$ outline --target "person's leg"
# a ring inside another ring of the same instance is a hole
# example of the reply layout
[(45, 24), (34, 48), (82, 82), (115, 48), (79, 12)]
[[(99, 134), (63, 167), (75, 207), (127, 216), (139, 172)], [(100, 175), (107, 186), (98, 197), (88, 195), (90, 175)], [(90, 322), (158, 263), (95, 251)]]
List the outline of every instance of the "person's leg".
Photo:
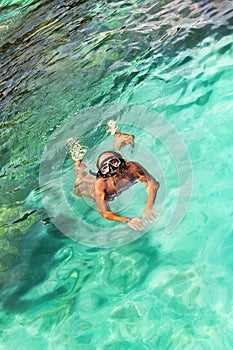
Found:
[(130, 135), (116, 131), (114, 135), (115, 137), (114, 146), (116, 150), (120, 151), (121, 147), (123, 147), (129, 144), (130, 145), (134, 148), (134, 135)]
[(115, 136), (114, 147), (117, 151), (120, 151), (121, 147), (123, 147), (129, 144), (130, 145), (134, 148), (134, 135), (131, 135), (117, 131), (117, 126), (115, 121), (111, 120), (108, 123), (108, 127), (109, 127), (108, 131), (112, 134), (111, 135)]
[(87, 150), (87, 149), (79, 144), (78, 142), (72, 139), (67, 142), (69, 148), (69, 152), (72, 158), (75, 162), (74, 170), (76, 177), (75, 188), (73, 193), (79, 197), (84, 196), (94, 198), (94, 186), (95, 178), (87, 173), (86, 171), (86, 167), (82, 160)]

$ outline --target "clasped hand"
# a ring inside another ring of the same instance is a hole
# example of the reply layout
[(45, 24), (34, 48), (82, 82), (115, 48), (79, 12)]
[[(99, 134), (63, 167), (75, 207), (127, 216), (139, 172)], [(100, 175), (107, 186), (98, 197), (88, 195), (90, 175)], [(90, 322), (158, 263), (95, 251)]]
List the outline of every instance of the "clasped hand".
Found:
[(158, 215), (158, 212), (153, 209), (145, 209), (143, 213), (142, 214), (142, 218), (145, 220), (143, 221), (139, 218), (132, 218), (128, 223), (128, 224), (132, 229), (136, 230), (140, 230), (140, 231), (144, 229), (146, 223), (153, 223), (156, 219), (156, 215)]

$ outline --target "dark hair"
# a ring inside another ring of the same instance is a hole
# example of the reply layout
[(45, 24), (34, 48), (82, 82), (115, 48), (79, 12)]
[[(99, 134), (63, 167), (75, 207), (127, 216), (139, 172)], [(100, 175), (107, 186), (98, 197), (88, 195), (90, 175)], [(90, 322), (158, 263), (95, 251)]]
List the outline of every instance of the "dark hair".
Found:
[[(122, 155), (121, 154), (114, 151), (105, 151), (103, 152), (99, 155), (97, 161), (96, 166), (99, 170), (101, 164), (99, 164), (99, 161), (101, 157), (102, 156), (106, 153), (109, 153), (114, 154), (112, 155), (118, 158), (122, 158)], [(106, 158), (106, 159), (110, 157), (109, 156), (107, 157)], [(101, 162), (102, 163), (104, 160)]]

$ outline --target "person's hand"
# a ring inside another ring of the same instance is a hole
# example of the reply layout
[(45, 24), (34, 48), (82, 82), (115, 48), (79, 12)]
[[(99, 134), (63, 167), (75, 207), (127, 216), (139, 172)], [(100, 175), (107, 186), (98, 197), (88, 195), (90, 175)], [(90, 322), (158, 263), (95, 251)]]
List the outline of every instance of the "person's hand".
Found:
[(152, 222), (156, 221), (156, 217), (157, 219), (156, 215), (159, 215), (157, 214), (159, 213), (152, 208), (148, 209), (145, 209), (143, 213), (142, 212), (142, 216), (146, 223), (151, 222), (149, 223), (154, 223)]
[(144, 223), (138, 218), (133, 218), (127, 223), (132, 229), (136, 230), (140, 230), (140, 231), (144, 229)]

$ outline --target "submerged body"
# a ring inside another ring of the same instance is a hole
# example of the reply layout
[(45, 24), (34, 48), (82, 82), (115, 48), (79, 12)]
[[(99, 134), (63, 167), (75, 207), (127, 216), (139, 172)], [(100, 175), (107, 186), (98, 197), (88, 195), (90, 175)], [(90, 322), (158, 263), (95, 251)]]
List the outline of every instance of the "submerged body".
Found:
[[(145, 207), (141, 217), (147, 222), (153, 222), (156, 218), (153, 207), (159, 185), (159, 183), (139, 164), (135, 162), (128, 162), (123, 159), (121, 154), (116, 152), (108, 151), (103, 153), (98, 157), (97, 164), (98, 171), (95, 178), (85, 171), (86, 168), (80, 159), (76, 160), (75, 168), (76, 180), (74, 192), (77, 196), (85, 196), (93, 198), (95, 200), (98, 211), (105, 219), (128, 223), (127, 224), (135, 230), (143, 230), (145, 223), (139, 218), (132, 218), (124, 216), (121, 216), (111, 211), (109, 203), (137, 182), (140, 181), (146, 186), (146, 190), (148, 194)], [(133, 136), (117, 132), (117, 141), (115, 141), (115, 146), (117, 143), (117, 150), (122, 146), (130, 143), (132, 145)]]

